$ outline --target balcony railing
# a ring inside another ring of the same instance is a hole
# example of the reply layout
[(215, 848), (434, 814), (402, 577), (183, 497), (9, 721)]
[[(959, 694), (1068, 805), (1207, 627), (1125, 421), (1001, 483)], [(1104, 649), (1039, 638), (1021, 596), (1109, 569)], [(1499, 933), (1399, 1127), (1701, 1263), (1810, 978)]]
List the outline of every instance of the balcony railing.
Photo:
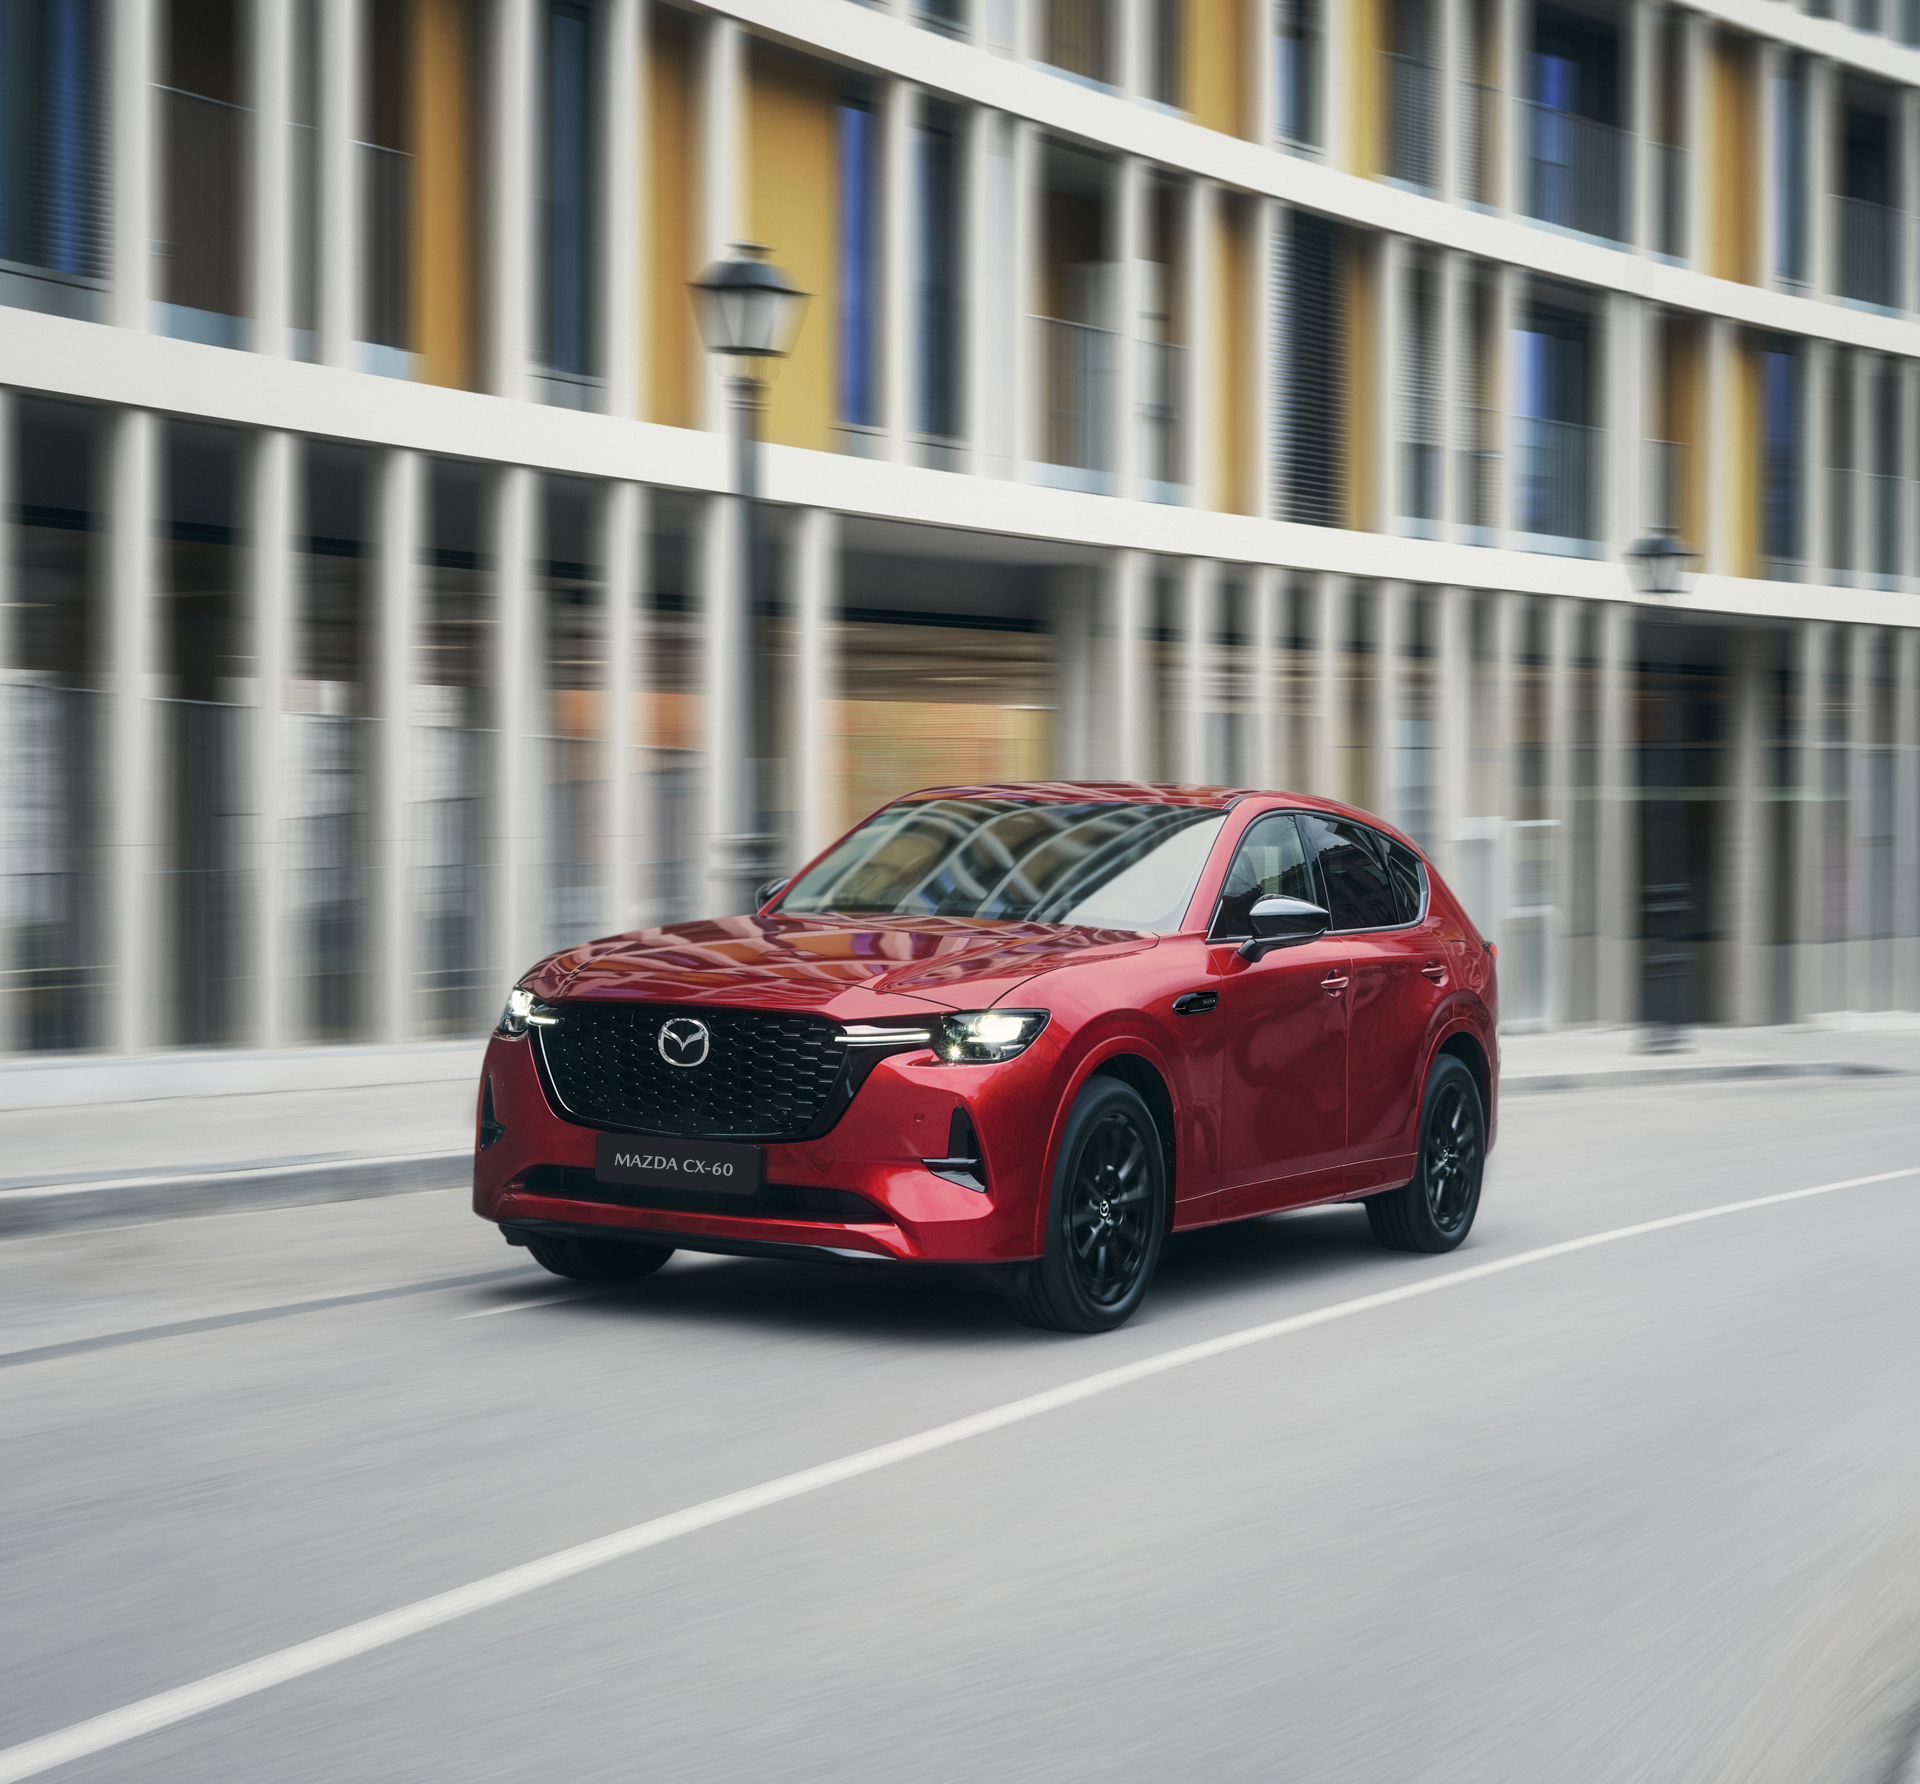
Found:
[(1685, 255), (1687, 151), (1675, 145), (1652, 143), (1647, 146), (1652, 160), (1652, 202), (1654, 211), (1650, 244), (1655, 252), (1677, 259)]
[(1898, 265), (1899, 215), (1892, 208), (1866, 200), (1837, 196), (1841, 257), (1841, 294), (1848, 299), (1889, 309), (1898, 303), (1897, 270)]
[(1385, 56), (1388, 96), (1388, 177), (1428, 190), (1436, 186), (1437, 172), (1436, 154), (1437, 74), (1430, 63), (1390, 52)]
[(1585, 543), (1594, 540), (1593, 470), (1598, 461), (1597, 430), (1581, 424), (1530, 417), (1513, 417), (1516, 474), (1514, 531), (1547, 540)]
[(1500, 90), (1476, 81), (1461, 82), (1460, 195), (1466, 202), (1490, 206), (1497, 203), (1497, 125)]
[(1046, 463), (1092, 473), (1106, 473), (1111, 467), (1111, 393), (1115, 340), (1112, 331), (1054, 318), (1036, 318), (1044, 402), (1041, 456)]
[(1186, 367), (1185, 349), (1176, 345), (1151, 341), (1141, 343), (1140, 418), (1141, 422), (1142, 478), (1151, 485), (1178, 486), (1185, 482), (1181, 413)]
[(1614, 127), (1558, 109), (1527, 102), (1529, 170), (1526, 210), (1535, 219), (1609, 241), (1624, 239), (1624, 194), (1628, 147), (1626, 133)]

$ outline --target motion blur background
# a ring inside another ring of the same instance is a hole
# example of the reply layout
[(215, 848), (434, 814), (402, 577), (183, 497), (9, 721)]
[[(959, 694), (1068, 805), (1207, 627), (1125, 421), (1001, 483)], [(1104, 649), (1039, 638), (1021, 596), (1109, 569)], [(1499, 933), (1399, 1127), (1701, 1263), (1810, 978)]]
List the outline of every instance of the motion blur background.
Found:
[[(0, 478), (4, 478), (1, 1047), (34, 1058), (372, 1042), (419, 1052), (484, 1032), (511, 980), (541, 952), (588, 935), (716, 911), (716, 752), (752, 755), (784, 868), (887, 797), (928, 782), (1127, 776), (1280, 786), (1344, 797), (1398, 822), (1429, 849), (1500, 950), (1506, 1023), (1763, 1023), (1920, 1007), (1920, 231), (1920, 8), (1910, 0), (1564, 0), (728, 0), (0, 0)], [(769, 400), (761, 595), (748, 638), (715, 621), (734, 564), (723, 392), (696, 334), (685, 282), (743, 235), (765, 243), (813, 299)], [(1626, 546), (1664, 526), (1702, 555), (1698, 580), (1664, 604), (1629, 589)], [(760, 659), (758, 711), (736, 711), (730, 652)]]

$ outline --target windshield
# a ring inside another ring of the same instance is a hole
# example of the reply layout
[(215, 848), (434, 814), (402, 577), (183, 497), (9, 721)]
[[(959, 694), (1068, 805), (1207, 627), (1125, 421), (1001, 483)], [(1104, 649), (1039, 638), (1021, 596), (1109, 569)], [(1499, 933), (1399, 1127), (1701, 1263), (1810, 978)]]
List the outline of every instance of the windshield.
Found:
[(1169, 932), (1177, 930), (1208, 852), (1225, 819), (1220, 811), (1160, 804), (1039, 802), (1008, 799), (944, 799), (895, 804), (875, 815), (796, 882), (774, 908), (787, 915), (864, 914), (954, 916)]

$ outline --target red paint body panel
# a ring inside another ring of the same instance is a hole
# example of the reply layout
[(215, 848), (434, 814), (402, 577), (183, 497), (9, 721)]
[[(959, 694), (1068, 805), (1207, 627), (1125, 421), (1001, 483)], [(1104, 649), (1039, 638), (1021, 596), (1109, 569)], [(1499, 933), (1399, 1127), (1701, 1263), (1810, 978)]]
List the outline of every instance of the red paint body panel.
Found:
[[(1437, 1050), (1462, 1035), (1478, 1050), (1492, 1144), (1498, 1080), (1495, 973), (1481, 939), (1430, 865), (1427, 915), (1410, 928), (1333, 935), (1249, 961), (1204, 936), (1237, 842), (1251, 819), (1271, 810), (1323, 811), (1357, 818), (1413, 847), (1386, 823), (1326, 800), (1251, 790), (1050, 783), (928, 791), (1067, 801), (1156, 801), (1227, 812), (1177, 935), (948, 918), (750, 916), (664, 926), (586, 943), (543, 960), (522, 982), (542, 999), (800, 1010), (852, 1023), (1006, 1004), (1049, 1011), (1046, 1031), (1019, 1057), (996, 1065), (945, 1065), (928, 1048), (884, 1056), (823, 1137), (763, 1147), (767, 1183), (856, 1192), (889, 1218), (865, 1223), (632, 1207), (530, 1191), (527, 1174), (541, 1165), (593, 1169), (597, 1130), (560, 1116), (545, 1093), (530, 1039), (494, 1036), (482, 1067), (503, 1137), (475, 1154), (474, 1208), (482, 1217), (659, 1232), (690, 1243), (747, 1241), (914, 1262), (1003, 1262), (1038, 1256), (1061, 1130), (1085, 1081), (1120, 1057), (1157, 1075), (1172, 1115), (1173, 1225), (1186, 1228), (1391, 1186), (1411, 1176), (1421, 1088)], [(944, 1155), (954, 1108), (966, 1108), (986, 1161), (986, 1193), (935, 1175), (921, 1161)], [(1175, 1015), (1174, 1002), (1190, 992), (1214, 993), (1218, 1005), (1204, 1014)]]

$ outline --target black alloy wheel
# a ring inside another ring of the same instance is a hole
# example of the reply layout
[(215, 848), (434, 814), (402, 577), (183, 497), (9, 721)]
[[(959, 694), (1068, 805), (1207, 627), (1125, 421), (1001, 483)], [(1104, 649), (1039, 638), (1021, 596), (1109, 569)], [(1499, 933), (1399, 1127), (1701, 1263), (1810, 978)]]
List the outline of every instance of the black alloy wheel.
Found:
[(1130, 1317), (1144, 1298), (1159, 1256), (1167, 1224), (1166, 1172), (1160, 1136), (1150, 1111), (1137, 1093), (1118, 1079), (1098, 1078), (1083, 1090), (1069, 1117), (1049, 1208), (1046, 1252), (1031, 1268), (1027, 1290), (1014, 1304), (1022, 1322), (1046, 1329), (1085, 1332), (1113, 1329)]
[(1414, 1179), (1398, 1190), (1368, 1198), (1365, 1204), (1375, 1239), (1390, 1249), (1431, 1253), (1451, 1251), (1466, 1238), (1477, 1211), (1486, 1154), (1484, 1109), (1474, 1075), (1458, 1057), (1443, 1055), (1430, 1071), (1422, 1105), (1418, 1167)]

